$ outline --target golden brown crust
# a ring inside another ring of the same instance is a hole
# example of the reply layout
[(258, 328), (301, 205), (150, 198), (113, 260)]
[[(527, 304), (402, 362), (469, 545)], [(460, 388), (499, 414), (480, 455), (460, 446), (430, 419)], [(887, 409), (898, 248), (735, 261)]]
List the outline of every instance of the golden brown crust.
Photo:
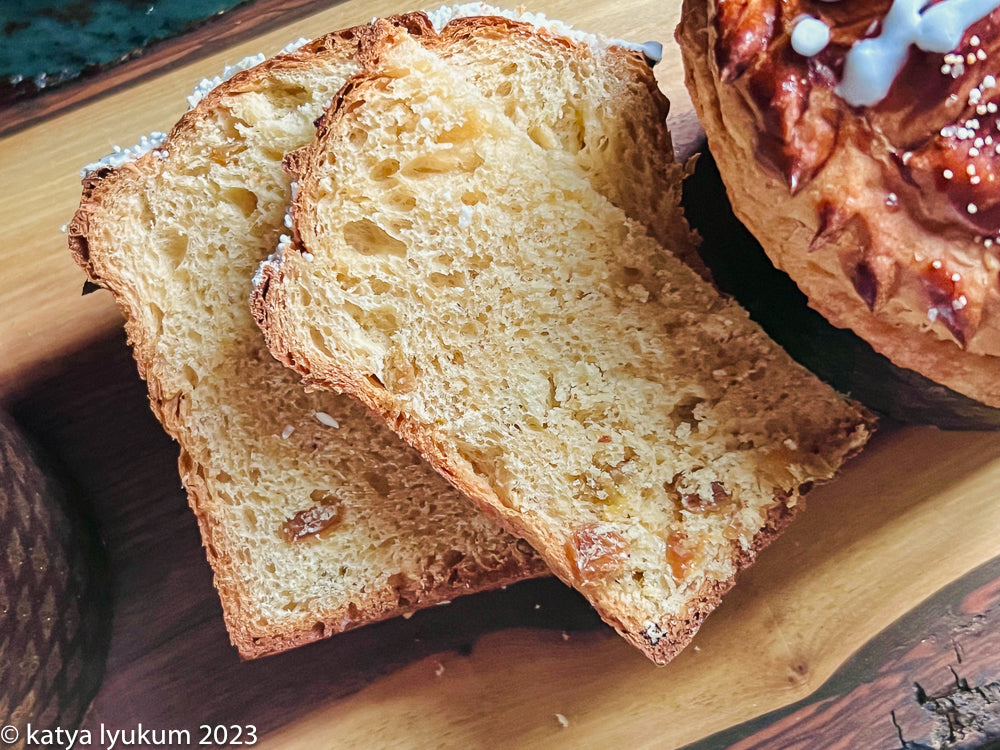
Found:
[[(954, 165), (942, 156), (959, 148), (936, 132), (964, 114), (945, 110), (944, 105), (921, 112), (901, 111), (899, 90), (878, 108), (856, 109), (846, 104), (830, 87), (839, 63), (822, 58), (811, 63), (787, 48), (798, 5), (760, 1), (686, 0), (677, 36), (684, 58), (688, 87), (737, 214), (759, 240), (776, 266), (787, 272), (806, 294), (812, 306), (838, 327), (851, 328), (891, 361), (994, 407), (1000, 403), (1000, 255), (978, 219), (987, 215), (988, 198), (976, 194), (984, 209), (977, 214), (966, 212), (965, 194), (939, 176)], [(821, 8), (835, 28), (831, 56), (866, 28), (871, 16), (881, 17), (888, 3)], [(916, 124), (928, 129), (923, 147), (912, 131)], [(913, 64), (904, 71), (901, 86), (913, 86)], [(989, 61), (975, 67), (976, 80), (988, 72)], [(954, 85), (967, 97), (968, 80), (959, 78)], [(996, 34), (991, 19), (974, 29)]]
[[(512, 541), (508, 555), (491, 567), (477, 563), (464, 565), (457, 576), (449, 576), (447, 571), (432, 571), (432, 582), (404, 590), (394, 588), (368, 592), (363, 606), (336, 607), (302, 615), (298, 622), (262, 623), (248, 611), (245, 592), (236, 573), (241, 563), (232, 554), (240, 545), (215, 511), (213, 494), (204, 467), (193, 456), (208, 454), (187, 421), (187, 394), (174, 390), (155, 353), (155, 330), (143, 320), (144, 311), (134, 290), (135, 280), (125, 277), (107, 263), (91, 238), (92, 226), (98, 224), (107, 199), (117, 191), (135, 189), (136, 177), (158, 174), (161, 162), (154, 154), (148, 154), (117, 169), (103, 168), (84, 177), (81, 203), (68, 227), (68, 247), (74, 259), (93, 282), (112, 291), (125, 320), (125, 327), (139, 373), (147, 382), (151, 409), (180, 447), (179, 470), (192, 509), (196, 515), (231, 640), (242, 658), (250, 659), (305, 644), (354, 627), (412, 611), (465, 594), (492, 589), (521, 580), (548, 574), (547, 568), (533, 551)], [(328, 34), (290, 53), (282, 54), (235, 76), (207, 94), (197, 107), (185, 114), (170, 132), (164, 150), (193, 138), (195, 129), (223, 99), (243, 91), (252, 91), (275, 70), (313, 66), (317, 58), (337, 59), (354, 56), (366, 26)], [(390, 23), (417, 30), (430, 26), (424, 14), (407, 14), (390, 19)]]

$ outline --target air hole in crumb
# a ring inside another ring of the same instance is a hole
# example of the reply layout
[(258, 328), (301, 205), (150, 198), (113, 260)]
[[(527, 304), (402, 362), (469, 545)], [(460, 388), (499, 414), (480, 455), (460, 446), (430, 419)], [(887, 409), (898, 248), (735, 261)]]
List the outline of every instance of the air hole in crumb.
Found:
[(549, 150), (553, 149), (560, 145), (559, 139), (555, 135), (548, 127), (537, 125), (532, 127), (528, 131), (529, 137), (538, 145), (544, 149)]
[(478, 190), (468, 191), (464, 192), (461, 198), (462, 203), (469, 206), (476, 205), (485, 201), (487, 196), (482, 192)]
[(163, 333), (163, 323), (164, 313), (162, 309), (154, 303), (148, 303), (147, 308), (153, 320), (154, 326), (153, 326), (156, 330), (158, 335)]
[(256, 194), (249, 190), (239, 187), (230, 187), (224, 191), (223, 196), (224, 200), (234, 206), (242, 213), (245, 218), (250, 218), (256, 210), (258, 205), (258, 200)]
[(518, 68), (517, 64), (513, 62), (508, 62), (501, 66), (500, 71), (501, 74), (507, 76), (513, 75), (517, 70)]
[(400, 163), (395, 159), (389, 158), (381, 161), (372, 168), (371, 173), (372, 180), (380, 181), (385, 180), (398, 172), (400, 168)]
[(496, 94), (501, 97), (506, 97), (511, 95), (513, 87), (510, 81), (505, 81), (498, 86), (496, 90)]
[(372, 471), (367, 471), (364, 475), (365, 480), (377, 494), (384, 496), (388, 496), (390, 489), (390, 484), (388, 478), (384, 473)]
[(484, 127), (482, 122), (477, 118), (471, 118), (466, 120), (461, 124), (440, 133), (435, 139), (438, 143), (447, 143), (456, 144), (470, 141), (479, 136), (483, 131)]
[(408, 190), (402, 188), (398, 188), (388, 193), (386, 197), (386, 202), (392, 207), (400, 211), (409, 212), (416, 208), (417, 202), (415, 196), (411, 194)]
[(183, 369), (183, 375), (185, 380), (189, 383), (192, 388), (197, 387), (200, 378), (197, 372), (189, 365), (185, 365)]
[(162, 246), (162, 252), (170, 262), (175, 270), (177, 269), (183, 261), (187, 253), (188, 247), (188, 237), (176, 231), (171, 231), (164, 239)]
[(388, 255), (400, 257), (405, 257), (407, 250), (407, 244), (393, 237), (372, 221), (368, 219), (362, 219), (346, 224), (343, 229), (344, 241), (355, 250), (363, 255), (369, 256), (380, 255)]
[(315, 328), (310, 328), (310, 335), (313, 346), (323, 354), (329, 358), (333, 358), (333, 352), (327, 344), (324, 336), (322, 332)]
[(423, 154), (410, 160), (401, 171), (404, 176), (417, 178), (434, 174), (442, 174), (460, 171), (471, 173), (484, 163), (484, 159), (474, 150), (467, 147), (454, 147), (430, 153)]

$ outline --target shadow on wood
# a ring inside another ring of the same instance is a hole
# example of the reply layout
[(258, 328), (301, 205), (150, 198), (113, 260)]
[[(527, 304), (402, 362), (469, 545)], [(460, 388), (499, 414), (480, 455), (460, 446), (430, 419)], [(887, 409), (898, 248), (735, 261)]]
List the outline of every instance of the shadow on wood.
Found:
[(601, 628), (600, 621), (581, 597), (552, 578), (527, 582), (500, 591), (460, 598), (451, 604), (369, 626), (291, 652), (243, 663), (229, 643), (196, 524), (176, 472), (177, 449), (149, 411), (145, 386), (138, 376), (123, 334), (101, 340), (66, 359), (57, 372), (31, 385), (10, 408), (20, 422), (77, 483), (106, 544), (114, 603), (114, 623), (106, 677), (85, 725), (94, 733), (101, 722), (112, 728), (144, 726), (188, 728), (193, 734), (200, 724), (256, 724), (261, 735), (307, 713), (320, 704), (356, 691), (381, 675), (440, 651), (467, 651), (482, 634), (514, 626), (572, 630)]

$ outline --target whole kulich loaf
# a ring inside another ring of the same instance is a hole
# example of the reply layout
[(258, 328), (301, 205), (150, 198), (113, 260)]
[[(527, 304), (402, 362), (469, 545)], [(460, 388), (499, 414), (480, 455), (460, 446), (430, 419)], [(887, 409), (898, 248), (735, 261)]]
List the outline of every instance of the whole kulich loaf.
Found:
[[(995, 83), (1000, 71), (1000, 10), (985, 4), (935, 3), (909, 11), (891, 0), (831, 3), (767, 0), (685, 0), (677, 36), (684, 58), (687, 86), (737, 215), (760, 242), (773, 263), (795, 281), (813, 307), (835, 326), (852, 330), (892, 362), (992, 408), (1000, 405), (1000, 193), (996, 187), (1000, 157), (1000, 92)], [(956, 416), (930, 420), (943, 424), (977, 423), (961, 416), (970, 407), (959, 403)], [(948, 410), (948, 399), (932, 393), (930, 400)], [(995, 413), (978, 421), (996, 421)]]
[[(252, 308), (273, 353), (312, 386), (351, 393), (376, 412), (465, 494), (533, 544), (556, 574), (588, 597), (604, 619), (651, 658), (664, 664), (687, 643), (741, 568), (792, 518), (811, 484), (829, 479), (869, 438), (871, 418), (794, 363), (745, 316), (591, 184), (585, 164), (520, 127), (505, 106), (436, 49), (452, 44), (471, 20), (445, 27), (437, 40), (416, 40), (402, 28), (383, 23), (365, 29), (363, 72), (350, 81), (324, 116), (316, 142), (288, 157), (299, 187), (290, 212), (294, 233), (259, 272)], [(641, 173), (643, 153), (637, 150), (617, 168)], [(580, 142), (600, 149), (606, 135), (582, 129)], [(587, 57), (587, 45), (567, 45), (566, 55)], [(582, 114), (592, 102), (574, 100)], [(565, 85), (555, 76), (546, 88)]]
[[(499, 532), (493, 520), (474, 509), (388, 429), (350, 397), (303, 391), (296, 376), (271, 358), (249, 312), (247, 297), (253, 272), (289, 229), (282, 222), (293, 188), (280, 163), (286, 154), (314, 139), (314, 123), (345, 82), (360, 69), (356, 54), (367, 35), (358, 27), (325, 36), (221, 81), (203, 81), (191, 99), (193, 107), (168, 135), (145, 143), (148, 153), (126, 152), (88, 170), (82, 204), (70, 227), (70, 248), (91, 279), (115, 293), (155, 413), (180, 446), (180, 471), (199, 522), (231, 637), (244, 658), (282, 650), (344, 629), (479, 590), (548, 572), (528, 543)], [(487, 6), (475, 4), (435, 11), (434, 24), (471, 14), (494, 14), (463, 23), (449, 44), (434, 49), (481, 83), (530, 137), (569, 154), (587, 168), (594, 186), (649, 226), (656, 235), (693, 249), (690, 232), (677, 207), (680, 167), (672, 162), (669, 136), (660, 125), (668, 112), (649, 67), (633, 53), (532, 15), (532, 23), (506, 18)], [(438, 39), (430, 17), (418, 12), (389, 20), (423, 40)], [(653, 153), (644, 173), (623, 174), (616, 163)], [(569, 98), (584, 96), (591, 106), (582, 122)], [(565, 35), (585, 40), (586, 57), (566, 53), (580, 46)]]

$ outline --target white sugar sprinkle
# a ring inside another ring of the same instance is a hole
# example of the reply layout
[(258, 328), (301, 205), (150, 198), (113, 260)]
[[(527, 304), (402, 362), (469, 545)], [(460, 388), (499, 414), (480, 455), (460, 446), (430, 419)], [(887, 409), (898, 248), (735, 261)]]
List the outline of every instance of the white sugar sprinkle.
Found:
[(309, 38), (301, 37), (282, 48), (280, 52), (284, 54), (295, 52), (301, 47), (309, 42)]
[(555, 716), (560, 725), (564, 728), (569, 727), (569, 721), (564, 715), (560, 713), (556, 713)]
[(661, 639), (667, 634), (662, 630), (657, 623), (650, 621), (645, 623), (644, 632), (649, 639), (652, 646), (656, 646)]
[(467, 205), (463, 205), (459, 212), (458, 225), (461, 228), (466, 228), (471, 225), (473, 216), (473, 208)]
[(167, 138), (167, 134), (159, 131), (155, 131), (146, 136), (142, 136), (138, 144), (126, 148), (115, 145), (111, 153), (99, 160), (85, 165), (80, 171), (80, 176), (85, 177), (89, 174), (105, 167), (119, 168), (123, 165), (139, 158), (149, 152), (158, 149)]
[(263, 53), (246, 57), (234, 64), (225, 66), (222, 73), (210, 79), (206, 78), (202, 79), (187, 98), (189, 108), (193, 108), (211, 91), (240, 72), (253, 67), (261, 63), (266, 59)]
[(324, 412), (316, 411), (313, 414), (317, 421), (324, 425), (335, 429), (341, 427), (338, 421), (330, 415)]
[(293, 425), (287, 425), (283, 430), (281, 434), (282, 439), (286, 440), (294, 433), (295, 429)]

